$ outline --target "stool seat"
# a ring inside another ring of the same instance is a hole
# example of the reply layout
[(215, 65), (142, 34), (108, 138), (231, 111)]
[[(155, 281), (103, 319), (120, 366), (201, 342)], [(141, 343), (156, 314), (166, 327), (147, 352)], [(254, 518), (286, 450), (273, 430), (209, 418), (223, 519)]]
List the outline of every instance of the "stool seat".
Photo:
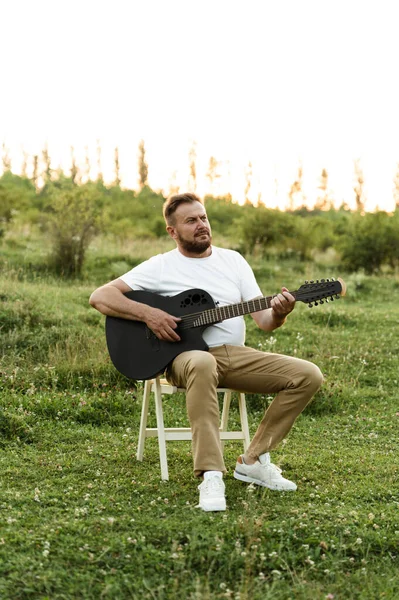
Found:
[[(149, 437), (158, 437), (161, 474), (163, 480), (169, 480), (166, 447), (166, 441), (178, 441), (193, 440), (190, 427), (165, 428), (164, 423), (162, 398), (164, 394), (169, 395), (180, 392), (185, 393), (186, 389), (173, 386), (165, 379), (158, 376), (154, 379), (146, 380), (144, 385), (137, 455), (137, 460), (143, 461), (145, 440)], [(250, 438), (246, 405), (244, 393), (235, 391), (228, 388), (217, 388), (217, 393), (223, 393), (223, 405), (220, 428), (220, 440), (243, 440), (244, 453), (249, 446)], [(241, 426), (241, 430), (227, 431), (229, 413), (232, 396), (235, 392), (238, 396), (238, 401)], [(148, 428), (147, 423), (150, 399), (151, 394), (154, 394), (156, 418), (156, 427)]]

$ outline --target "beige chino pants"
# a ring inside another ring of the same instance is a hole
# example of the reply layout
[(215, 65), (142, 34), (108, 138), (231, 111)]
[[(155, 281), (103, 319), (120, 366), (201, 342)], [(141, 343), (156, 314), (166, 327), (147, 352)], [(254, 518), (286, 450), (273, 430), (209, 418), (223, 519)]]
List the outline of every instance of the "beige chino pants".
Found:
[(206, 471), (211, 470), (226, 471), (219, 433), (220, 416), (216, 387), (225, 387), (248, 393), (277, 394), (267, 409), (246, 453), (248, 457), (256, 459), (262, 454), (274, 449), (289, 432), (295, 420), (312, 398), (322, 384), (323, 377), (318, 367), (311, 362), (287, 356), (259, 351), (245, 346), (224, 345), (205, 351), (192, 351), (184, 352), (176, 357), (166, 372), (167, 380), (174, 385), (186, 388), (186, 401), (188, 415), (192, 432), (192, 444), (195, 475), (200, 476)]

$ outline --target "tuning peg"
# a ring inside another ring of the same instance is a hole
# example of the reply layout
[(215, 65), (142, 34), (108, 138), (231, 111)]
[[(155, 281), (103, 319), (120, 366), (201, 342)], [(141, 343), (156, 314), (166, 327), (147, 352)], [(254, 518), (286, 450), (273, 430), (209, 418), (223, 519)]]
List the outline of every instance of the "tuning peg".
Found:
[(324, 301), (322, 300), (319, 301), (320, 304), (324, 304)]
[(312, 308), (313, 306), (314, 305), (310, 302), (308, 305), (309, 308)]
[(307, 280), (305, 280), (305, 284), (308, 284), (310, 282)]
[(334, 298), (339, 299), (339, 296), (337, 295), (334, 296), (336, 297)]
[(334, 301), (334, 297), (332, 295), (330, 299), (332, 301)]
[(320, 282), (323, 283), (325, 282), (325, 279), (321, 279)]
[(313, 284), (314, 282), (314, 280), (310, 280), (310, 283)]
[(316, 300), (314, 303), (315, 306), (318, 306), (318, 302)]
[(325, 302), (328, 303), (329, 301), (328, 297), (327, 299), (326, 297)]

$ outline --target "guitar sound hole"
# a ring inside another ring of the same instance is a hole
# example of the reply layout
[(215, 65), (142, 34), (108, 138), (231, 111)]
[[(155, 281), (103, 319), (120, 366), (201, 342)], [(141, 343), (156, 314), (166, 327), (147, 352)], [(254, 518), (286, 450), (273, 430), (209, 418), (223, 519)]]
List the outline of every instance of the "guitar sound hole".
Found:
[(197, 294), (190, 294), (185, 298), (181, 302), (181, 308), (183, 308), (200, 304), (207, 304), (208, 301), (205, 295), (196, 293)]

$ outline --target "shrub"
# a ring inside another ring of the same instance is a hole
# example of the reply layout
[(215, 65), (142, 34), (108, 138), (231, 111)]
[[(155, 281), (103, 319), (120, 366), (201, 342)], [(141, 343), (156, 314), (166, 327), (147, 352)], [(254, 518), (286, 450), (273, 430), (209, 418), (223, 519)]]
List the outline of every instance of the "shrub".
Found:
[(363, 269), (368, 275), (380, 271), (383, 265), (389, 265), (393, 267), (397, 265), (399, 258), (399, 231), (397, 225), (398, 215), (391, 216), (384, 212), (379, 212), (375, 213), (368, 213), (364, 215), (354, 215), (348, 235), (342, 239), (341, 245), (343, 266), (350, 271), (355, 271)]
[(47, 209), (43, 221), (50, 234), (52, 247), (51, 256), (51, 263), (56, 273), (65, 276), (77, 276), (81, 274), (87, 249), (94, 236), (99, 232), (103, 217), (103, 213), (98, 190), (92, 185), (59, 188), (53, 188), (48, 195)]

